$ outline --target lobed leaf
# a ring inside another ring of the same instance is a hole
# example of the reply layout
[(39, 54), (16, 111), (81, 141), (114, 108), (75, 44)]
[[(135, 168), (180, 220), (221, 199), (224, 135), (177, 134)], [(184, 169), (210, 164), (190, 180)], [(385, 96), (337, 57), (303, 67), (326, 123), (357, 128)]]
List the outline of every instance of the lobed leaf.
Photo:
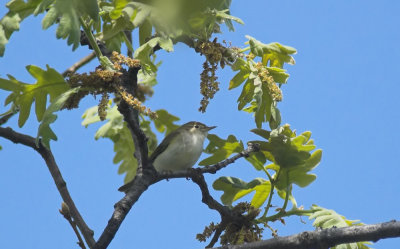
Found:
[(0, 89), (7, 90), (12, 92), (7, 99), (6, 103), (8, 104), (12, 102), (20, 109), (18, 124), (20, 128), (24, 125), (30, 114), (31, 107), (34, 101), (35, 103), (35, 110), (38, 121), (41, 121), (46, 108), (47, 98), (48, 94), (50, 98), (50, 102), (53, 102), (55, 98), (69, 89), (68, 85), (65, 81), (62, 75), (52, 68), (47, 65), (47, 71), (33, 65), (26, 66), (28, 72), (37, 80), (36, 84), (29, 84), (18, 81), (12, 76), (8, 75), (9, 80), (0, 78)]
[(148, 73), (153, 73), (157, 71), (157, 67), (151, 59), (150, 56), (153, 52), (154, 48), (158, 45), (168, 52), (173, 51), (173, 45), (172, 40), (168, 38), (156, 37), (155, 37), (139, 47), (135, 52), (134, 54), (134, 58), (139, 59), (143, 67), (142, 70), (143, 70)]
[(0, 56), (4, 56), (5, 46), (14, 32), (19, 30), (20, 23), (27, 17), (35, 12), (35, 16), (36, 15), (44, 10), (38, 11), (38, 6), (43, 0), (29, 0), (26, 2), (22, 0), (11, 0), (5, 5), (9, 10), (7, 14), (0, 20)]
[[(250, 130), (263, 138), (267, 141), (250, 141), (253, 143), (258, 143), (260, 146), (260, 151), (264, 156), (267, 159), (274, 163), (265, 166), (265, 169), (272, 169), (279, 175), (275, 175), (277, 189), (284, 190), (291, 184), (295, 184), (301, 187), (306, 187), (317, 178), (315, 175), (310, 173), (319, 163), (322, 157), (322, 149), (315, 150), (316, 146), (311, 142), (311, 132), (307, 131), (297, 136), (295, 132), (291, 130), (289, 125), (285, 125), (270, 132), (262, 129), (255, 129)], [(260, 160), (259, 164), (264, 161), (265, 160)], [(311, 153), (314, 149), (315, 151)]]
[(232, 205), (233, 202), (255, 191), (255, 193), (251, 201), (251, 205), (256, 208), (259, 208), (266, 200), (270, 192), (271, 187), (271, 183), (266, 180), (261, 178), (257, 178), (248, 183), (238, 178), (232, 177), (219, 177), (213, 184), (213, 189), (218, 190), (224, 191), (223, 195), (221, 196), (221, 200), (224, 205)]
[(80, 87), (76, 87), (65, 92), (57, 97), (46, 110), (44, 113), (42, 121), (39, 126), (38, 131), (38, 133), (36, 139), (36, 146), (40, 145), (39, 144), (39, 139), (46, 148), (50, 148), (50, 140), (52, 140), (56, 141), (57, 140), (57, 136), (56, 135), (50, 127), (50, 124), (54, 122), (57, 118), (58, 117), (54, 113), (60, 110), (64, 107), (65, 102), (69, 99), (70, 96), (77, 93), (80, 89)]
[(167, 111), (163, 109), (155, 111), (157, 112), (158, 118), (153, 120), (154, 124), (156, 128), (159, 132), (164, 133), (165, 131), (165, 135), (167, 135), (172, 131), (178, 128), (180, 126), (173, 123), (176, 121), (178, 121), (181, 119), (167, 112)]
[(99, 9), (98, 5), (96, 0), (87, 0), (83, 1), (79, 0), (71, 0), (67, 1), (61, 0), (54, 0), (53, 4), (49, 6), (49, 9), (42, 21), (42, 25), (43, 29), (46, 29), (53, 25), (53, 24), (58, 23), (56, 34), (57, 38), (67, 39), (67, 45), (73, 45), (73, 51), (79, 46), (81, 29), (80, 31), (80, 17), (88, 15), (90, 18), (96, 22), (98, 21)]
[(265, 164), (267, 159), (265, 155), (261, 152), (253, 152), (248, 157), (244, 158), (253, 165), (256, 170), (263, 170)]
[(270, 132), (266, 130), (260, 128), (256, 128), (256, 129), (249, 130), (252, 132), (258, 135), (267, 140), (270, 138)]
[[(309, 216), (310, 220), (314, 219), (313, 226), (317, 228), (321, 228), (323, 229), (335, 227), (339, 228), (343, 227), (358, 226), (365, 225), (357, 220), (349, 220), (345, 217), (337, 213), (333, 210), (328, 209), (315, 205), (310, 209), (315, 211)], [(331, 249), (351, 248), (362, 249), (366, 249), (371, 248), (366, 245), (372, 244), (369, 242), (357, 242), (353, 243), (350, 243), (338, 245)]]
[(276, 42), (268, 44), (263, 43), (250, 36), (246, 36), (247, 40), (248, 38), (251, 51), (254, 55), (261, 57), (263, 65), (267, 66), (269, 61), (269, 66), (272, 67), (282, 68), (284, 63), (287, 63), (293, 65), (295, 64), (295, 60), (291, 55), (297, 53), (297, 50), (289, 46), (282, 45)]
[(242, 70), (244, 71), (239, 71), (231, 80), (229, 86), (229, 90), (230, 90), (237, 87), (246, 80), (249, 76), (249, 72)]
[(267, 67), (267, 69), (269, 73), (273, 78), (275, 82), (280, 83), (287, 83), (287, 81), (290, 75), (286, 73), (286, 71), (287, 70), (276, 67)]
[(244, 148), (242, 142), (237, 140), (235, 136), (231, 135), (230, 134), (226, 140), (220, 138), (216, 135), (212, 134), (209, 134), (207, 138), (208, 138), (209, 142), (205, 150), (205, 153), (209, 154), (213, 154), (211, 156), (199, 162), (199, 165), (203, 166), (217, 163), (227, 158), (232, 154), (236, 152), (237, 153), (242, 152)]
[[(114, 150), (115, 154), (113, 160), (113, 164), (119, 164), (118, 173), (121, 174), (126, 173), (125, 180), (123, 181), (127, 182), (131, 180), (135, 176), (137, 167), (137, 162), (133, 155), (135, 150), (134, 144), (129, 130), (124, 122), (123, 117), (119, 112), (116, 105), (112, 106), (110, 101), (106, 111), (107, 113), (106, 118), (107, 122), (96, 131), (95, 138), (97, 141), (100, 138), (107, 138), (111, 140), (114, 144)], [(100, 121), (100, 118), (98, 116), (98, 108), (99, 107), (95, 106), (86, 110), (82, 117), (84, 119), (82, 123), (86, 128), (89, 125)], [(151, 144), (152, 141), (149, 140)]]

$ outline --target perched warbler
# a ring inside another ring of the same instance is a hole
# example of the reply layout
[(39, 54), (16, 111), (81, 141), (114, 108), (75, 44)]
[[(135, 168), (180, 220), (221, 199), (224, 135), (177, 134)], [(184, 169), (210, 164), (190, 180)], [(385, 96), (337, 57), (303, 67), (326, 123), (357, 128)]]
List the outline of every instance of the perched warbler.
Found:
[[(191, 121), (181, 126), (174, 131), (168, 134), (155, 150), (150, 157), (149, 160), (158, 172), (169, 171), (176, 171), (191, 168), (197, 161), (202, 153), (204, 141), (209, 131), (217, 126), (211, 126), (209, 127), (202, 123), (194, 121)], [(119, 188), (119, 191), (126, 192), (131, 186), (130, 182)]]

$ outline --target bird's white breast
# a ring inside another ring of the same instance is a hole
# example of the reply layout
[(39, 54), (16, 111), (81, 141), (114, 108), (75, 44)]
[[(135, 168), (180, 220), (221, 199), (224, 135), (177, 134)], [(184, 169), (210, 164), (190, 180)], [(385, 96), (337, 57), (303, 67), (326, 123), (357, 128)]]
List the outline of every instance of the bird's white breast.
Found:
[(196, 163), (200, 156), (202, 152), (205, 135), (198, 132), (185, 132), (180, 136), (179, 136), (169, 145), (165, 151), (158, 155), (153, 164), (157, 171), (174, 171), (187, 169), (192, 167)]

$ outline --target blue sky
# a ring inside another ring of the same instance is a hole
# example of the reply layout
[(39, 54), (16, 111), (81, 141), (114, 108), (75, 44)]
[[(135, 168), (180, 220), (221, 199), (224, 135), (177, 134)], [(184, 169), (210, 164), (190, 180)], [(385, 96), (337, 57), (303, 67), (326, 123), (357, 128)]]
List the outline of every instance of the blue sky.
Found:
[[(243, 47), (246, 34), (266, 43), (275, 41), (295, 47), (299, 53), (295, 55), (296, 65), (286, 67), (291, 76), (283, 88), (284, 100), (279, 105), (284, 123), (288, 123), (299, 132), (310, 130), (317, 146), (324, 150), (322, 161), (314, 172), (319, 177), (307, 188), (293, 188), (298, 204), (308, 208), (314, 203), (336, 211), (350, 219), (358, 219), (365, 223), (371, 224), (400, 218), (398, 210), (400, 187), (398, 181), (400, 174), (397, 157), (400, 153), (398, 127), (400, 120), (398, 91), (400, 91), (398, 76), (400, 51), (399, 15), (400, 3), (396, 1), (259, 1), (232, 1), (232, 14), (243, 19), (246, 25), (236, 25), (236, 33), (225, 33), (221, 38)], [(2, 244), (7, 249), (26, 248), (77, 248), (73, 231), (58, 212), (61, 199), (43, 161), (33, 150), (0, 139), (3, 149), (0, 153), (0, 194), (3, 203), (0, 208)], [(61, 112), (54, 128), (59, 140), (52, 143), (52, 148), (70, 192), (87, 223), (95, 232), (95, 237), (100, 235), (113, 211), (113, 206), (123, 195), (115, 190), (122, 184), (123, 176), (117, 174), (117, 166), (112, 163), (113, 149), (109, 140), (94, 140), (94, 133), (99, 126), (85, 128), (81, 126), (81, 115), (85, 109), (97, 104), (98, 100), (88, 97), (77, 111)], [(160, 183), (150, 187), (132, 209), (109, 248), (187, 248), (201, 248), (205, 245), (194, 240), (196, 234), (212, 221), (219, 222), (219, 215), (202, 204), (200, 192), (194, 183), (180, 179)], [(253, 118), (246, 113), (236, 111), (236, 101), (241, 89), (228, 91), (227, 86), (233, 74), (228, 68), (218, 73), (222, 88), (211, 102), (205, 115), (197, 112), (201, 98), (199, 91), (199, 81), (203, 58), (184, 46), (178, 45), (173, 53), (160, 52), (158, 58), (163, 61), (154, 95), (147, 105), (155, 110), (164, 108), (181, 118), (180, 124), (196, 119), (210, 125), (218, 125), (214, 132), (223, 138), (232, 133), (245, 142), (254, 138), (248, 131), (254, 127)], [(61, 72), (90, 52), (83, 46), (72, 53), (65, 40), (55, 40), (55, 28), (41, 31), (40, 18), (29, 18), (22, 23), (20, 32), (14, 33), (4, 55), (0, 60), (0, 78), (10, 74), (25, 82), (34, 82), (24, 68), (31, 64), (43, 67), (47, 64)], [(218, 176), (236, 176), (248, 181), (259, 175), (242, 159), (214, 176), (206, 176), (210, 185)], [(286, 227), (275, 223), (279, 236), (288, 235), (312, 229), (311, 222), (301, 223), (299, 218), (286, 219)], [(400, 239), (387, 239), (374, 244), (374, 248), (396, 249), (400, 243)], [(16, 130), (35, 136), (38, 125), (33, 115), (23, 128)], [(80, 71), (92, 71), (98, 62), (92, 62)], [(16, 127), (15, 117), (7, 124)], [(0, 103), (7, 95), (0, 91)], [(1, 5), (0, 14), (4, 14), (7, 10)], [(0, 106), (0, 112), (6, 111), (6, 107)], [(212, 192), (217, 199), (220, 192)]]

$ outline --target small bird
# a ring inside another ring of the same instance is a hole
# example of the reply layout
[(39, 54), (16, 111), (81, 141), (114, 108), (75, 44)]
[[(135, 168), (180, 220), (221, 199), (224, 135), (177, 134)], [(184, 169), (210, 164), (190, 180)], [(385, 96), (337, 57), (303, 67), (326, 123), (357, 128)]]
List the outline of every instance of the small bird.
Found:
[[(158, 172), (169, 171), (177, 171), (191, 168), (197, 161), (202, 153), (204, 141), (210, 130), (215, 128), (217, 126), (211, 126), (209, 127), (202, 123), (194, 121), (191, 121), (181, 126), (177, 129), (166, 136), (162, 142), (158, 146), (149, 158), (150, 161)], [(130, 182), (117, 189), (122, 192), (126, 192), (131, 186)]]

